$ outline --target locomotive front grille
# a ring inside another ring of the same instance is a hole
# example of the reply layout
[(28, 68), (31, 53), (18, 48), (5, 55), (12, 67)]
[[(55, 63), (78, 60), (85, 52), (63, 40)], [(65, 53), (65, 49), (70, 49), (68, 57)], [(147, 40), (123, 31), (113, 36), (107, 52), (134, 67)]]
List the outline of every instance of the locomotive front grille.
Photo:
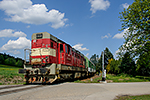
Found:
[(31, 65), (37, 65), (40, 64), (38, 65), (42, 64), (42, 60), (39, 58), (35, 58), (31, 60)]
[(33, 50), (32, 48), (31, 55), (32, 56), (43, 56), (41, 55), (45, 56), (46, 55), (56, 57), (56, 50), (51, 48), (34, 48)]

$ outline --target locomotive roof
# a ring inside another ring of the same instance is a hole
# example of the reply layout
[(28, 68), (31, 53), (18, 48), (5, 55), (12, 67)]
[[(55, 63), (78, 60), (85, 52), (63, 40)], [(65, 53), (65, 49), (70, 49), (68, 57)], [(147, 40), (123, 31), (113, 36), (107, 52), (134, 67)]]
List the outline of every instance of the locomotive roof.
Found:
[(41, 32), (39, 33), (33, 33), (32, 36), (32, 40), (35, 39), (37, 39), (37, 35), (41, 35), (41, 38), (49, 38), (55, 41), (56, 43), (58, 40), (56, 37), (51, 34), (47, 32)]

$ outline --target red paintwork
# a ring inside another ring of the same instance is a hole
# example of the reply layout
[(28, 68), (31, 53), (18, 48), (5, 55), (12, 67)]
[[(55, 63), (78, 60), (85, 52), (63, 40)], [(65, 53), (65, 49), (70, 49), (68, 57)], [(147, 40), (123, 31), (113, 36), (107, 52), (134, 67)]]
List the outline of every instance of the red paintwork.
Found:
[[(40, 58), (42, 59), (42, 63), (53, 63), (66, 65), (71, 66), (86, 68), (85, 67), (84, 63), (83, 65), (84, 58), (85, 57), (83, 57), (77, 53), (72, 51), (72, 47), (64, 42), (62, 43), (57, 43), (50, 39), (35, 39), (37, 40), (32, 40), (31, 43), (31, 49), (38, 48), (50, 48), (55, 49), (56, 51), (56, 57), (48, 55), (36, 56), (31, 56), (31, 58)], [(66, 46), (71, 49), (70, 50), (69, 52), (71, 53), (68, 53), (68, 50), (66, 53), (65, 47)], [(60, 45), (64, 46), (63, 47), (63, 51), (61, 53), (60, 50)], [(51, 42), (53, 42), (53, 48), (51, 46)]]
[(77, 66), (77, 61), (75, 56), (75, 52), (72, 51), (72, 62), (73, 66)]
[[(50, 48), (55, 49), (57, 52), (57, 43), (49, 39), (35, 39), (37, 40), (32, 40), (31, 43), (31, 49), (38, 48)], [(48, 55), (36, 56), (31, 56), (31, 58), (41, 58), (42, 59), (42, 63), (45, 63), (43, 64), (48, 63), (57, 63), (57, 54), (56, 52), (56, 57)], [(50, 46), (50, 43), (53, 42), (53, 48)]]
[[(73, 66), (72, 59), (72, 55), (73, 54), (69, 53), (70, 54), (66, 53), (65, 46), (69, 47), (71, 49), (71, 46), (68, 45), (64, 43), (58, 43), (58, 64), (62, 64), (66, 65)], [(63, 45), (63, 51), (60, 52), (60, 45)], [(71, 51), (72, 51), (73, 50), (71, 50)]]
[[(64, 60), (65, 56), (65, 52), (64, 54), (65, 49), (64, 48), (66, 46), (64, 46), (66, 44), (58, 43), (58, 50), (57, 48), (58, 52), (58, 64), (64, 64), (65, 66), (65, 58)], [(62, 44), (63, 45), (63, 52), (60, 53), (60, 44)]]

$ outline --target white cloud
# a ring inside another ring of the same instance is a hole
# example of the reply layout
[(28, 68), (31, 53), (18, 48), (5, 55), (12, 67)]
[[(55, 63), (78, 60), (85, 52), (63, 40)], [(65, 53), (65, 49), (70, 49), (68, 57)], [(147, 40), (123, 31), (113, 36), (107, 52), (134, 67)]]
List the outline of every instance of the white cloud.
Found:
[(26, 28), (30, 28), (30, 25), (29, 25), (27, 26), (26, 27)]
[(73, 26), (73, 23), (69, 24), (66, 24), (65, 27), (72, 26)]
[(90, 11), (92, 11), (92, 15), (94, 12), (95, 14), (97, 10), (106, 10), (108, 7), (109, 9), (110, 3), (108, 0), (89, 0), (89, 3), (91, 3), (91, 7)]
[(129, 4), (127, 3), (123, 4), (122, 3), (122, 7), (126, 9), (129, 7)]
[(73, 48), (74, 48), (81, 51), (88, 51), (90, 49), (84, 48), (82, 48), (83, 44), (79, 44), (79, 43), (73, 46)]
[(101, 35), (101, 39), (107, 38), (111, 37), (110, 33), (106, 34), (108, 35), (102, 36)]
[(90, 18), (96, 17), (95, 16), (95, 15), (91, 15)]
[(89, 53), (88, 53), (84, 56), (88, 57), (89, 55)]
[(69, 19), (65, 18), (64, 17), (65, 13), (62, 13), (57, 10), (53, 9), (52, 10), (48, 10), (46, 6), (44, 5), (46, 4), (34, 4), (33, 6), (32, 1), (28, 0), (2, 0), (4, 1), (0, 1), (0, 9), (4, 10), (5, 12), (9, 17), (10, 18), (6, 18), (7, 21), (16, 22), (21, 22), (29, 24), (35, 24), (37, 25), (50, 23), (52, 28), (55, 28), (56, 29), (64, 26), (66, 21)]
[(30, 40), (29, 40), (25, 37), (19, 37), (19, 39), (15, 40), (10, 40), (0, 48), (1, 51), (5, 51), (3, 50), (10, 52), (14, 52), (16, 50), (28, 48), (30, 47)]
[(119, 52), (120, 52), (119, 48), (117, 51), (115, 51), (114, 57), (117, 58)]
[(123, 39), (124, 34), (127, 33), (129, 28), (125, 29), (124, 28), (123, 32), (115, 34), (113, 38), (122, 39)]
[(0, 30), (0, 37), (26, 37), (27, 36), (24, 32), (20, 31), (15, 31), (11, 29), (3, 29), (5, 30)]
[(15, 54), (20, 54), (21, 52), (17, 50), (12, 50), (14, 51), (7, 51), (7, 52)]
[(102, 39), (107, 38), (109, 37), (106, 35), (101, 37)]

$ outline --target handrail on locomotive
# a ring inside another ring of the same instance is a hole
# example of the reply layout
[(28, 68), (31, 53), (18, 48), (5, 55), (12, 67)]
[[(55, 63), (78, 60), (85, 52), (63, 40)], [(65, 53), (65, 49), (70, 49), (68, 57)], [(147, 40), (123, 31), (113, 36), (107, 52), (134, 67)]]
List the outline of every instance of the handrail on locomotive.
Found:
[[(24, 50), (24, 64), (26, 64), (30, 62), (31, 50), (32, 49), (27, 48), (25, 49)], [(29, 54), (28, 55), (29, 58), (27, 60), (26, 53), (27, 55), (27, 50)]]
[[(29, 64), (31, 59), (30, 57), (31, 57), (32, 50), (28, 48), (27, 48), (25, 49), (24, 50), (24, 64)], [(39, 59), (42, 59), (41, 49), (43, 48), (39, 48), (40, 50), (40, 54), (41, 58)], [(29, 56), (28, 60), (26, 56), (27, 53), (28, 50), (28, 58)], [(47, 46), (46, 49), (48, 49)]]

